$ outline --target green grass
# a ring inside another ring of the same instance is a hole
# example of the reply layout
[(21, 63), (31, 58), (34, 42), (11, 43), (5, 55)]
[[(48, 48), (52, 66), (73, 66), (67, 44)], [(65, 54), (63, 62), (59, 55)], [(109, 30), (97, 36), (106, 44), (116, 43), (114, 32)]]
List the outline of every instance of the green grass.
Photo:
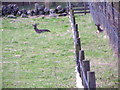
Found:
[[(75, 70), (74, 49), (73, 36), (68, 17), (52, 18), (46, 17), (43, 19), (40, 17), (36, 18), (21, 18), (13, 19), (3, 18), (2, 23), (2, 57), (3, 62), (2, 65), (3, 72), (2, 75), (2, 79), (3, 88), (37, 88), (70, 88), (74, 88), (76, 87), (75, 82)], [(111, 49), (109, 47), (108, 39), (104, 37), (104, 33), (95, 33), (96, 29), (92, 20), (91, 16), (89, 14), (85, 16), (76, 16), (76, 20), (79, 25), (80, 36), (81, 38), (82, 47), (85, 51), (85, 55), (87, 60), (90, 60), (91, 67), (91, 71), (95, 71), (96, 77), (97, 87), (109, 87), (107, 88), (113, 87), (117, 87), (117, 64), (117, 60), (113, 57)], [(51, 30), (51, 32), (50, 33), (46, 33), (38, 34), (34, 31), (32, 25), (34, 23), (39, 23), (38, 28), (46, 28)]]
[[(3, 76), (3, 87), (7, 88), (10, 87), (18, 87), (23, 88), (21, 87), (30, 88), (41, 87), (45, 88), (58, 87), (75, 87), (75, 77), (74, 70), (75, 66), (73, 48), (73, 43), (72, 34), (69, 25), (68, 21), (69, 21), (67, 17), (61, 18), (47, 18), (47, 17), (43, 19), (41, 17), (37, 18), (30, 18), (24, 19), (20, 18), (14, 19), (10, 19), (4, 18), (3, 21), (2, 44), (3, 43), (2, 47), (3, 51), (3, 71), (4, 69)], [(50, 33), (46, 33), (38, 34), (34, 31), (32, 25), (34, 23), (39, 23), (38, 29), (39, 28), (46, 28), (51, 30), (51, 32)]]

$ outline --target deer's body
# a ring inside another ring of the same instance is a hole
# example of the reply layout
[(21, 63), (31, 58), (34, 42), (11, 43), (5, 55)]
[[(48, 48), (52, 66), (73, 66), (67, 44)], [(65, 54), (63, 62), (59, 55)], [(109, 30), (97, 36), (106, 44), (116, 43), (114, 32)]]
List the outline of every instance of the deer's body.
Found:
[(49, 32), (50, 32), (50, 30), (44, 29), (39, 29), (37, 28), (37, 24), (34, 24), (33, 26), (35, 31), (38, 33)]
[(97, 25), (98, 24), (94, 24), (97, 26), (98, 31), (101, 32), (104, 30), (102, 28), (101, 30), (100, 24)]

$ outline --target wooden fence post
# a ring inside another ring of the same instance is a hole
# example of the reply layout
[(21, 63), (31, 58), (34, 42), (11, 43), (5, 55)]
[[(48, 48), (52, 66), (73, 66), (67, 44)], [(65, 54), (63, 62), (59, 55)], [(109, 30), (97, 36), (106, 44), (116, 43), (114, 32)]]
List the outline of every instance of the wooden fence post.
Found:
[(76, 25), (75, 16), (70, 16), (71, 21), (70, 19), (71, 23), (72, 30), (75, 30), (76, 29)]
[(84, 2), (84, 13), (86, 16), (86, 2)]
[(74, 37), (73, 35), (74, 41), (76, 44), (77, 42), (78, 37), (79, 38), (78, 25), (79, 24), (75, 24), (75, 26), (73, 28), (73, 33)]
[[(78, 48), (80, 51), (81, 49), (81, 42), (80, 38), (77, 38), (77, 43), (79, 47)], [(79, 55), (79, 50), (78, 53)]]
[(71, 17), (73, 18), (73, 25), (76, 25), (75, 16)]
[(80, 61), (85, 60), (84, 50), (81, 50), (79, 53), (79, 60), (82, 60)]
[(79, 38), (79, 33), (78, 28), (78, 24), (75, 24), (75, 31), (74, 29), (76, 38)]
[[(87, 80), (87, 71), (90, 71), (90, 64), (88, 60), (84, 60), (82, 62), (83, 64), (84, 72)], [(84, 87), (87, 88), (86, 84), (85, 83), (83, 79), (83, 81)]]
[(73, 23), (75, 26), (75, 19), (74, 12), (71, 8), (70, 12), (70, 16)]
[[(80, 50), (79, 53), (79, 59), (80, 61), (79, 62), (82, 62), (85, 58), (84, 54), (84, 50)], [(78, 68), (80, 75), (80, 77), (83, 78), (82, 73), (80, 66), (80, 63), (79, 64)], [(83, 63), (81, 63), (81, 64), (82, 64)]]
[(84, 69), (84, 70), (86, 77), (87, 80), (87, 71), (90, 71), (90, 62), (88, 60), (84, 60), (82, 61)]
[(73, 17), (74, 15), (74, 11), (71, 7), (71, 13)]
[(77, 66), (79, 63), (79, 52), (81, 49), (81, 45), (80, 38), (76, 38), (78, 39), (75, 39), (75, 50), (76, 60)]
[(96, 83), (95, 76), (95, 72), (92, 72), (88, 71), (87, 74), (87, 79), (89, 86), (90, 90), (96, 90)]

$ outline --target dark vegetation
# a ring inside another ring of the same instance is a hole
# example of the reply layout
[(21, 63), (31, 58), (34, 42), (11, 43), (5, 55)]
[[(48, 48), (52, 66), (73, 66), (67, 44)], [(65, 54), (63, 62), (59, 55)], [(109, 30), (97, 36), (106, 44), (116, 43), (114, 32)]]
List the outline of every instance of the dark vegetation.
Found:
[(35, 6), (33, 10), (29, 10), (22, 8), (24, 9), (20, 9), (16, 4), (12, 4), (4, 5), (0, 8), (2, 8), (1, 16), (6, 16), (15, 18), (15, 16), (27, 17), (29, 14), (29, 16), (40, 15), (48, 15), (53, 13), (57, 14), (61, 14), (60, 15), (61, 17), (62, 15), (61, 16), (62, 13), (66, 13), (63, 15), (67, 15), (68, 13), (68, 7), (63, 7), (60, 5), (59, 5), (53, 9), (48, 8), (50, 7), (45, 7), (45, 5), (39, 5), (38, 3), (34, 3), (36, 4), (33, 6)]

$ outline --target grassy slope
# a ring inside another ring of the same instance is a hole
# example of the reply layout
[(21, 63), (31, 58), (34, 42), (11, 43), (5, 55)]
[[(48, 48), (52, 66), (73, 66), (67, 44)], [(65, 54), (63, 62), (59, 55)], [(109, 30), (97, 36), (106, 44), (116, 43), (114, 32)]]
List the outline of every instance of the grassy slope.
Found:
[[(75, 75), (74, 70), (75, 66), (74, 57), (73, 40), (69, 22), (68, 17), (64, 17), (62, 18), (52, 18), (54, 19), (48, 18), (43, 19), (41, 18), (37, 18), (23, 19), (19, 18), (15, 19), (3, 19), (3, 29), (4, 29), (2, 34), (3, 52), (3, 87), (33, 87), (31, 88), (38, 87), (75, 87)], [(85, 16), (76, 16), (77, 23), (79, 24), (79, 29), (81, 38), (82, 46), (82, 47), (85, 51), (87, 61), (88, 60), (90, 60), (91, 66), (91, 70), (95, 71), (97, 80), (97, 87), (117, 87), (116, 82), (117, 84), (117, 62), (112, 55), (112, 52), (109, 47), (108, 40), (109, 39), (104, 38), (104, 33), (96, 34), (96, 29), (92, 21), (91, 16), (87, 15)], [(48, 28), (52, 31), (50, 33), (36, 34), (33, 30), (32, 26), (30, 25), (33, 23), (39, 23), (39, 28)]]

